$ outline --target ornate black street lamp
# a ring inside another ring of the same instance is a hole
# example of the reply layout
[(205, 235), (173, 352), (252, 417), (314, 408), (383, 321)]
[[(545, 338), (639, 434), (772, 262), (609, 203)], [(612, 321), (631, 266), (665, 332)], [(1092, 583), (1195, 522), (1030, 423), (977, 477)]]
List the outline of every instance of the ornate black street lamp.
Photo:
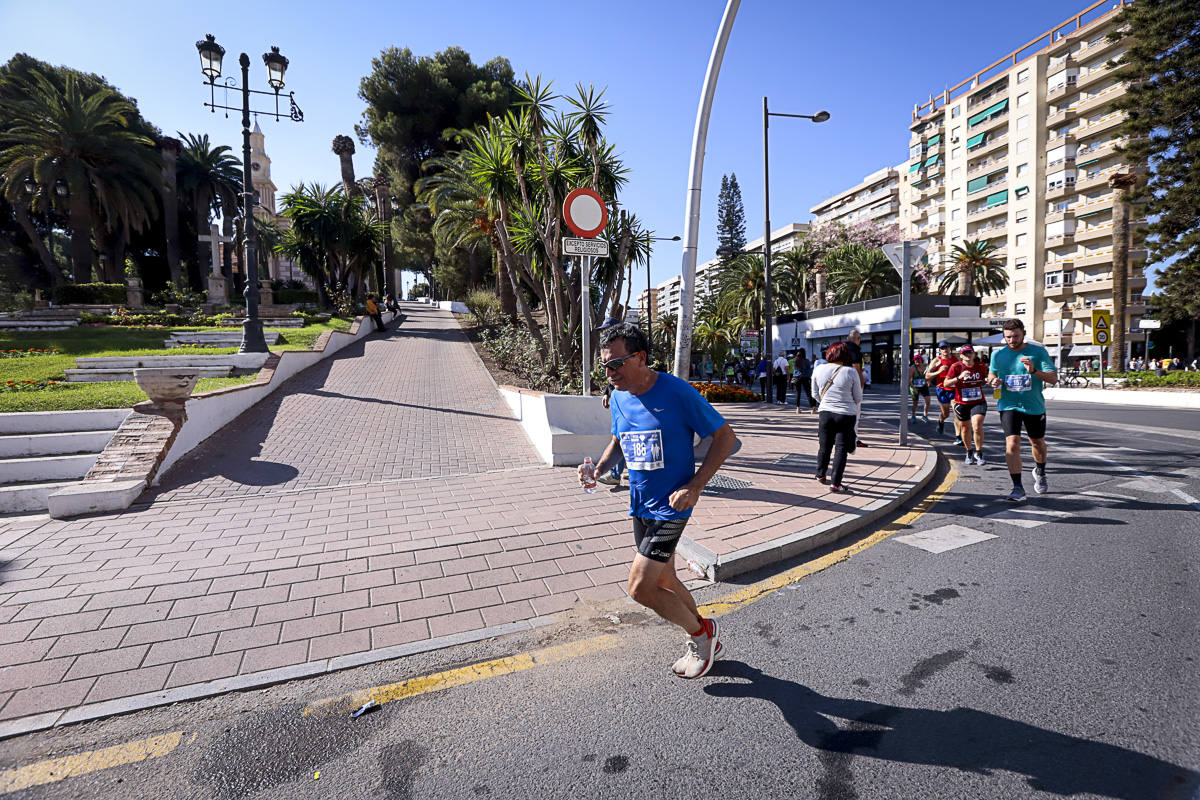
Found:
[[(275, 112), (254, 110), (253, 114), (273, 114), (277, 122), (281, 118), (279, 99), (289, 61), (274, 45), (262, 58), (268, 72), (268, 82), (273, 92), (249, 89), (249, 56), (243, 52), (239, 58), (242, 76), (240, 88), (232, 76), (222, 81), (226, 89), (241, 89), (242, 103), (240, 108), (215, 103), (215, 83), (221, 76), (224, 48), (216, 43), (213, 35), (209, 34), (196, 44), (201, 60), (201, 69), (210, 88), (210, 102), (202, 104), (214, 113), (219, 107), (227, 112), (240, 110), (242, 114), (243, 150), (243, 182), (242, 201), (246, 274), (246, 285), (243, 293), (246, 303), (246, 318), (243, 324), (243, 338), (238, 352), (267, 352), (259, 311), (258, 265), (253, 233), (253, 210), (256, 203), (252, 175), (250, 135), (250, 94), (273, 96), (275, 100)], [(303, 114), (294, 101), (294, 93), (288, 92), (289, 108), (287, 115), (292, 121), (303, 122)]]

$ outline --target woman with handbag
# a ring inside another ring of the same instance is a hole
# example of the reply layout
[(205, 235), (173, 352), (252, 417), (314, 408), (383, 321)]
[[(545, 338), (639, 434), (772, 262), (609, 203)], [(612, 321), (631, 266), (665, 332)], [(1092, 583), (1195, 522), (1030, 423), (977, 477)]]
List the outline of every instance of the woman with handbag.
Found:
[[(816, 367), (813, 372), (812, 385), (818, 405), (819, 445), (815, 478), (823, 484), (829, 484), (832, 492), (846, 492), (842, 482), (847, 457), (856, 450), (855, 426), (862, 402), (862, 383), (856, 370), (850, 366), (851, 352), (842, 341), (829, 346), (825, 357), (827, 362)], [(826, 477), (832, 455), (832, 475)]]

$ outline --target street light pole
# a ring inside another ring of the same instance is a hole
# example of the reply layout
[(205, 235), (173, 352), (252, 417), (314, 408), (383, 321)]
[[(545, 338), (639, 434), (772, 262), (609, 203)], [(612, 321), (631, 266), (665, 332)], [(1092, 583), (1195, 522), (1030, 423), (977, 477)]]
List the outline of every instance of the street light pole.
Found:
[[(225, 49), (215, 42), (213, 35), (208, 34), (205, 39), (197, 42), (196, 47), (201, 59), (202, 71), (210, 88), (210, 101), (202, 104), (214, 113), (219, 107), (227, 112), (240, 110), (242, 114), (243, 156), (243, 181), (242, 202), (246, 285), (243, 292), (246, 304), (246, 318), (243, 323), (243, 338), (238, 352), (268, 352), (259, 315), (259, 295), (257, 255), (254, 240), (254, 219), (253, 212), (255, 204), (251, 155), (250, 94), (273, 96), (275, 100), (275, 111), (253, 113), (273, 114), (278, 122), (281, 116), (279, 105), (280, 91), (284, 85), (284, 76), (289, 62), (274, 45), (263, 58), (272, 92), (249, 89), (249, 56), (244, 52), (240, 54), (242, 104), (240, 108), (215, 103), (215, 82), (220, 76)], [(290, 107), (286, 114), (295, 122), (303, 122), (303, 113), (295, 103), (293, 93), (288, 93)], [(231, 77), (223, 81), (226, 88), (237, 88), (235, 79)]]
[(808, 119), (815, 123), (825, 122), (831, 117), (827, 111), (820, 111), (814, 115), (792, 114), (768, 111), (768, 98), (764, 95), (762, 105), (764, 200), (764, 234), (763, 257), (764, 279), (764, 353), (773, 382), (773, 342), (772, 338), (773, 314), (770, 265), (771, 257), (771, 235), (769, 203), (769, 150), (768, 129), (770, 116), (792, 117)]
[[(647, 256), (647, 281), (646, 302), (647, 324), (647, 340), (652, 352), (653, 346), (652, 336), (653, 332), (653, 310), (651, 306), (652, 299), (651, 290), (651, 271), (649, 257), (649, 253)], [(672, 237), (662, 237), (648, 236), (647, 239), (654, 241), (680, 241), (681, 237), (677, 235)]]

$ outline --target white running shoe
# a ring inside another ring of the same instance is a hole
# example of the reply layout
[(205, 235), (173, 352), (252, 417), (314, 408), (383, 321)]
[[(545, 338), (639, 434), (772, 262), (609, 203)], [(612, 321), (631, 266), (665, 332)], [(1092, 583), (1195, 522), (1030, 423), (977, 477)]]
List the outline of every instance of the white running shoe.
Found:
[(598, 483), (611, 486), (617, 486), (621, 485), (621, 478), (617, 476), (613, 476), (610, 472), (605, 472), (604, 474), (596, 476), (596, 479)]
[(1025, 501), (1027, 496), (1025, 490), (1021, 487), (1018, 486), (1013, 488), (1010, 494), (1004, 498), (1007, 501), (1016, 503)]
[(1044, 470), (1039, 470), (1035, 468), (1033, 472), (1034, 482), (1034, 489), (1036, 493), (1041, 494), (1049, 493), (1047, 475)]
[(976, 465), (982, 466), (986, 463), (982, 453), (982, 451), (978, 451), (975, 457), (975, 461)]
[(964, 465), (973, 465), (976, 463), (974, 458), (974, 454), (969, 450), (964, 457)]
[(719, 641), (719, 626), (715, 619), (709, 618), (704, 620), (704, 629), (700, 635), (689, 637), (684, 655), (673, 666), (673, 670), (677, 676), (689, 679), (699, 678), (707, 674), (723, 649)]

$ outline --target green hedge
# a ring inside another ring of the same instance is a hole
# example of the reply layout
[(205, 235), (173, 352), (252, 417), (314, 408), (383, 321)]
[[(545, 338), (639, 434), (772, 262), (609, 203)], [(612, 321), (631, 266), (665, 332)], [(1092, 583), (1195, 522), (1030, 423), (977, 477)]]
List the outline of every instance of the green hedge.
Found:
[(1146, 388), (1173, 387), (1189, 387), (1200, 388), (1200, 372), (1171, 371), (1161, 376), (1151, 374), (1130, 379), (1128, 385)]
[(316, 304), (319, 299), (316, 291), (307, 289), (284, 288), (274, 292), (273, 299), (276, 304)]
[(121, 284), (91, 283), (87, 284), (67, 284), (51, 288), (51, 301), (57, 305), (91, 304), (112, 305), (124, 304), (127, 298), (125, 285)]

